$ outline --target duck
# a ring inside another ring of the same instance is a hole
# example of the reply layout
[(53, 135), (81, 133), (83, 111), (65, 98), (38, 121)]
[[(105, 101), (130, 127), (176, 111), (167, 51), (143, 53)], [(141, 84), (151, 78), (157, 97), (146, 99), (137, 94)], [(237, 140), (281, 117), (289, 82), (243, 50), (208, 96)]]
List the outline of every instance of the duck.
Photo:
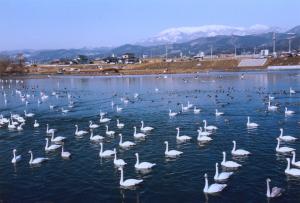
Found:
[(116, 147), (115, 149), (114, 147), (114, 161), (113, 162), (116, 167), (122, 167), (126, 165), (127, 163), (122, 159), (117, 159)]
[(67, 137), (60, 136), (54, 137), (54, 131), (51, 136), (51, 142), (63, 142), (66, 138)]
[(295, 112), (291, 110), (288, 110), (286, 106), (285, 109), (285, 113), (286, 117), (288, 115), (293, 115)]
[(111, 136), (113, 136), (115, 133), (115, 131), (109, 131), (108, 129), (108, 125), (106, 125), (106, 135)]
[(165, 155), (167, 157), (175, 157), (180, 156), (183, 152), (176, 150), (168, 150), (168, 142), (166, 141), (164, 142), (166, 146)]
[(215, 126), (211, 125), (207, 126), (207, 121), (205, 120), (203, 120), (204, 124), (204, 129), (210, 131), (216, 130), (219, 129)]
[(117, 128), (122, 129), (120, 128), (124, 128), (125, 124), (124, 123), (120, 123), (118, 118), (117, 120)]
[(295, 161), (296, 155), (295, 151), (293, 151), (291, 152), (293, 156), (292, 159), (291, 164), (297, 167), (300, 167), (300, 161), (295, 162), (297, 161)]
[(138, 133), (136, 132), (136, 128), (134, 125), (134, 135), (133, 133), (134, 138), (138, 139), (142, 139), (146, 137), (146, 135), (142, 133)]
[(78, 136), (82, 136), (88, 133), (87, 131), (81, 130), (79, 132), (78, 127), (78, 126), (76, 123), (75, 127), (76, 127), (75, 135)]
[(64, 146), (62, 146), (61, 155), (62, 158), (70, 158), (71, 154), (70, 152), (64, 151)]
[(49, 146), (49, 142), (48, 138), (45, 138), (46, 142), (45, 151), (49, 152), (50, 151), (54, 151), (61, 147), (62, 145), (53, 144)]
[(200, 142), (208, 142), (212, 140), (213, 140), (213, 139), (205, 135), (203, 135), (201, 130), (197, 130), (198, 132), (197, 140)]
[(197, 129), (198, 135), (205, 136), (209, 136), (213, 133), (207, 131), (205, 128), (203, 132), (203, 128), (201, 127), (200, 126), (198, 131)]
[(283, 136), (283, 128), (280, 128), (280, 136), (278, 138), (282, 141), (289, 142), (290, 141), (294, 141), (298, 139), (292, 136), (287, 135)]
[(194, 111), (193, 109), (194, 113), (195, 114), (199, 114), (201, 110), (202, 109), (197, 109), (195, 105), (194, 107)]
[(241, 165), (233, 161), (226, 161), (226, 152), (222, 152), (223, 154), (223, 159), (221, 163), (221, 165), (227, 168), (237, 168), (241, 167)]
[(219, 182), (225, 181), (229, 179), (232, 174), (233, 176), (233, 172), (223, 172), (219, 173), (218, 163), (216, 163), (215, 166), (216, 170), (214, 178), (215, 181), (221, 181)]
[(300, 169), (292, 168), (290, 168), (290, 158), (286, 158), (287, 162), (287, 168), (285, 169), (285, 173), (288, 175), (299, 177), (300, 177)]
[(32, 117), (36, 114), (31, 113), (27, 113), (25, 109), (24, 112), (25, 117)]
[(91, 129), (90, 132), (91, 132), (90, 136), (90, 140), (96, 142), (98, 142), (104, 139), (104, 137), (99, 135), (93, 135), (93, 129)]
[(98, 128), (99, 128), (99, 125), (97, 124), (93, 124), (93, 122), (91, 121), (89, 121), (89, 128), (93, 129)]
[(218, 109), (215, 109), (215, 114), (216, 116), (220, 116), (224, 114), (224, 112), (219, 112)]
[(276, 152), (281, 153), (292, 153), (290, 152), (295, 151), (295, 149), (290, 147), (280, 147), (280, 140), (278, 137), (277, 140)]
[(246, 124), (248, 128), (255, 128), (259, 126), (257, 123), (251, 122), (250, 123), (250, 118), (248, 115), (247, 120), (247, 124)]
[(209, 185), (208, 181), (207, 174), (204, 175), (205, 179), (205, 185), (203, 191), (203, 192), (207, 194), (211, 194), (218, 193), (224, 190), (225, 187), (226, 189), (227, 185), (228, 184), (222, 184), (216, 183)]
[(178, 135), (180, 134), (180, 130), (178, 126), (176, 129), (177, 130), (177, 134), (176, 137), (177, 141), (188, 141), (192, 139), (190, 136), (182, 135), (183, 136)]
[(284, 189), (276, 187), (273, 187), (271, 192), (270, 190), (270, 185), (269, 185), (271, 181), (271, 179), (269, 178), (267, 180), (266, 178), (267, 188), (266, 196), (269, 198), (273, 198), (281, 196), (284, 191)]
[(16, 155), (17, 150), (15, 149), (13, 149), (13, 157), (11, 161), (12, 164), (16, 164), (17, 162), (21, 161), (22, 158), (21, 155)]
[(134, 166), (135, 166), (135, 169), (140, 170), (145, 170), (150, 169), (156, 165), (155, 163), (145, 162), (141, 162), (140, 164), (139, 159), (139, 154), (137, 153), (135, 153), (136, 158), (136, 162)]
[(51, 134), (55, 132), (57, 130), (55, 129), (49, 129), (49, 124), (46, 124), (47, 127), (46, 132), (47, 134)]
[(103, 143), (100, 143), (100, 148), (99, 157), (103, 158), (108, 157), (109, 157), (115, 154), (116, 153), (112, 150), (107, 150), (103, 151)]
[(278, 107), (274, 105), (271, 105), (270, 99), (268, 102), (268, 110), (270, 111), (274, 111), (278, 109)]
[(133, 142), (129, 141), (122, 142), (122, 134), (119, 134), (120, 139), (119, 144), (120, 147), (123, 148), (129, 148), (135, 145), (137, 145)]
[(233, 143), (233, 148), (231, 152), (232, 155), (237, 156), (246, 156), (251, 154), (250, 152), (243, 149), (236, 149), (236, 141), (232, 141)]
[(119, 183), (121, 187), (128, 188), (133, 187), (137, 185), (138, 185), (144, 181), (141, 179), (128, 179), (124, 181), (123, 178), (123, 168), (121, 167), (117, 170), (120, 170), (121, 174), (120, 181)]
[(31, 150), (28, 152), (31, 156), (29, 162), (30, 165), (34, 165), (41, 164), (41, 163), (46, 161), (49, 160), (48, 158), (40, 157), (33, 159), (33, 154)]
[(38, 124), (37, 120), (35, 120), (34, 123), (33, 127), (35, 128), (39, 127), (39, 122)]
[(105, 123), (110, 121), (112, 119), (106, 118), (104, 118), (102, 117), (106, 114), (102, 115), (100, 112), (100, 123)]
[(170, 108), (169, 111), (169, 115), (168, 113), (169, 117), (175, 117), (178, 113), (170, 111), (172, 110)]
[(141, 123), (142, 125), (140, 129), (142, 132), (148, 132), (153, 130), (154, 128), (153, 127), (149, 127), (149, 126), (144, 127), (144, 123), (142, 120)]

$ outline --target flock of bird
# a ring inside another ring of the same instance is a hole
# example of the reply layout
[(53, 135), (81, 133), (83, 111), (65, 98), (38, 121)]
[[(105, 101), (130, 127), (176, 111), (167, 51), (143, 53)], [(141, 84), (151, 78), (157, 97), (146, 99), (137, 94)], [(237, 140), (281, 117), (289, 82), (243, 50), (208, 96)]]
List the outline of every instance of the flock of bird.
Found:
[[(103, 141), (108, 136), (113, 136), (117, 133), (110, 129), (108, 124), (110, 123), (111, 119), (107, 117), (107, 113), (100, 111), (99, 118), (99, 122), (87, 121), (87, 130), (81, 130), (77, 124), (74, 127), (74, 135), (80, 137), (88, 135), (91, 142), (100, 144), (99, 158), (113, 158), (113, 163), (120, 171), (120, 186), (126, 188), (132, 188), (142, 183), (143, 179), (128, 179), (124, 180), (123, 168), (127, 165), (126, 161), (118, 157), (116, 148), (106, 150)], [(28, 112), (24, 109), (24, 116), (12, 113), (6, 117), (0, 114), (0, 128), (12, 130), (22, 131), (28, 120), (35, 118), (31, 128), (46, 128), (45, 133), (46, 134), (44, 151), (49, 152), (60, 150), (61, 158), (68, 159), (72, 156), (70, 152), (64, 150), (64, 143), (68, 137), (54, 135), (58, 131), (48, 125), (41, 127), (34, 113)], [(204, 177), (205, 185), (202, 191), (207, 194), (213, 194), (218, 193), (228, 186), (226, 183), (235, 172), (235, 171), (243, 166), (240, 163), (226, 159), (226, 151), (222, 152), (223, 158), (219, 163), (215, 163), (215, 174), (213, 178), (215, 183), (209, 185), (208, 176), (205, 172)], [(282, 142), (287, 143), (297, 141), (296, 137), (283, 134), (283, 130), (281, 127), (277, 141), (276, 152), (287, 155), (292, 154), (292, 159), (286, 157), (287, 163), (285, 174), (293, 176), (300, 177), (300, 161), (296, 161), (295, 154), (295, 149), (287, 146), (281, 146)], [(7, 105), (7, 98), (8, 90), (14, 91), (20, 100), (25, 103), (25, 108), (29, 103), (29, 99), (35, 96), (27, 94), (20, 89), (12, 89), (11, 84), (15, 82), (17, 84), (24, 82), (21, 80), (0, 80), (0, 83), (8, 85), (7, 91), (2, 84), (2, 91), (4, 102)], [(203, 119), (203, 125), (197, 131), (197, 141), (206, 144), (213, 140), (212, 135), (218, 130), (218, 126), (210, 125)], [(143, 140), (156, 128), (149, 126), (145, 126), (144, 121), (140, 121), (140, 127), (134, 126), (132, 132), (134, 140)], [(182, 113), (191, 111), (195, 114), (199, 114), (201, 109), (192, 104), (188, 100), (187, 105), (181, 104), (181, 110), (176, 112), (169, 109), (168, 116), (171, 118), (178, 116)], [(138, 153), (135, 153), (136, 158), (136, 162), (134, 166), (136, 170), (144, 171), (149, 171), (156, 166), (156, 163), (141, 161)], [(284, 189), (276, 187), (270, 188), (270, 181), (269, 177), (266, 181), (267, 187), (266, 197), (273, 198), (282, 195)], [(231, 155), (235, 157), (246, 157), (253, 154), (245, 149), (237, 149), (237, 143), (233, 139), (232, 145)], [(164, 157), (176, 159), (184, 152), (170, 148), (168, 141), (164, 141), (165, 147)], [(34, 157), (33, 152), (29, 149), (30, 158), (28, 164), (40, 166), (43, 162), (50, 160), (46, 157)], [(133, 141), (124, 141), (122, 134), (118, 134), (119, 140), (118, 147), (124, 149), (129, 149), (138, 144)], [(193, 139), (191, 136), (181, 135), (179, 126), (176, 129), (177, 133), (174, 137), (178, 143), (188, 142)], [(38, 103), (47, 101), (50, 96), (57, 96), (59, 94), (55, 92), (49, 95), (41, 91), (36, 99)], [(267, 111), (277, 111), (279, 107), (271, 103), (276, 99), (270, 95), (268, 97)], [(16, 164), (22, 160), (22, 155), (17, 155), (17, 149), (13, 149), (12, 153), (13, 155), (11, 163)], [(258, 128), (259, 124), (252, 122), (249, 116), (245, 119), (245, 128)], [(106, 126), (105, 136), (94, 134), (95, 129), (99, 128), (102, 124)], [(123, 108), (112, 101), (111, 106), (119, 113), (123, 111)], [(116, 127), (121, 130), (126, 124), (116, 118)], [(289, 116), (296, 114), (296, 112), (285, 107), (284, 115)], [(67, 93), (69, 101), (69, 108), (73, 108), (74, 104), (71, 94)], [(225, 113), (215, 109), (214, 115), (218, 117), (225, 115)], [(66, 114), (71, 110), (60, 107), (61, 113)], [(128, 99), (122, 97), (121, 100), (124, 104), (128, 104)], [(49, 104), (50, 109), (59, 109), (59, 107)], [(296, 94), (296, 91), (290, 88), (289, 93)], [(139, 94), (135, 93), (133, 98), (138, 98)], [(220, 171), (219, 165), (223, 167), (224, 171)], [(155, 91), (159, 91), (157, 88)]]

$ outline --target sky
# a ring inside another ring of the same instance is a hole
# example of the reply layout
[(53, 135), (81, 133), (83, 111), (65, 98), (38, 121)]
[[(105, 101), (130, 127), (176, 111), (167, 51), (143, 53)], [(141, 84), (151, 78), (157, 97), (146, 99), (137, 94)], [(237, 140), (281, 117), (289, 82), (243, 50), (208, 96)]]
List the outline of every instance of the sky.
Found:
[(237, 26), (250, 26), (256, 24), (260, 24), (285, 28), (290, 28), (300, 24), (299, 17), (300, 0), (0, 0), (0, 50), (37, 49), (48, 49), (71, 48), (116, 46), (128, 43), (134, 43), (148, 38), (167, 28), (186, 26), (197, 26), (215, 24)]

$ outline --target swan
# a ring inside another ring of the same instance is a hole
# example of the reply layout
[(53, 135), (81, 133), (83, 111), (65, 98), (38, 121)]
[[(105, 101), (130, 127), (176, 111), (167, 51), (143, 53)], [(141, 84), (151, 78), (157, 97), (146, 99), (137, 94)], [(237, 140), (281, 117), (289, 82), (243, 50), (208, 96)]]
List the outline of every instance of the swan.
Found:
[(117, 121), (117, 127), (120, 129), (124, 127), (125, 126), (124, 123), (120, 123), (118, 118)]
[(21, 161), (21, 155), (16, 155), (17, 150), (15, 149), (13, 149), (13, 159), (12, 157), (11, 163), (15, 164), (20, 161)]
[(46, 124), (47, 127), (46, 132), (47, 134), (51, 134), (55, 132), (57, 130), (55, 129), (49, 129), (49, 124)]
[(104, 115), (103, 114), (102, 116), (100, 112), (100, 123), (105, 123), (110, 121), (112, 119), (107, 118), (103, 118)]
[(276, 152), (281, 153), (292, 153), (290, 152), (295, 151), (295, 149), (290, 147), (280, 147), (280, 139), (277, 138), (277, 141)]
[(64, 114), (69, 112), (71, 110), (65, 109), (62, 107), (61, 110), (63, 114), (64, 112)]
[(236, 168), (241, 167), (241, 165), (233, 161), (226, 161), (226, 152), (223, 152), (223, 159), (221, 163), (221, 165), (227, 168)]
[(284, 191), (284, 189), (276, 187), (273, 187), (271, 192), (270, 190), (270, 186), (269, 184), (271, 181), (271, 179), (268, 178), (266, 181), (267, 185), (267, 191), (266, 196), (269, 198), (273, 198), (281, 196)]
[(164, 142), (166, 146), (165, 155), (167, 157), (175, 157), (181, 155), (183, 152), (175, 150), (168, 150), (168, 142), (166, 141)]
[(292, 176), (296, 176), (299, 177), (300, 175), (300, 169), (292, 168), (290, 168), (290, 158), (285, 159), (287, 160), (287, 168), (285, 169), (285, 173)]
[(89, 130), (91, 131), (90, 138), (91, 141), (95, 141), (96, 142), (100, 141), (104, 139), (104, 137), (99, 135), (93, 135), (93, 129)]
[(218, 116), (220, 116), (224, 114), (223, 112), (219, 112), (217, 108), (215, 111), (215, 115)]
[(137, 170), (143, 170), (150, 169), (156, 165), (155, 163), (145, 162), (141, 162), (140, 164), (139, 159), (139, 154), (137, 153), (135, 153), (136, 158), (136, 162), (135, 165), (134, 165)]
[(35, 120), (34, 123), (33, 127), (35, 128), (39, 127), (39, 122), (38, 124), (37, 120)]
[(120, 167), (122, 167), (127, 164), (123, 159), (117, 159), (116, 147), (115, 149), (114, 147), (114, 161), (113, 161), (115, 166)]
[(188, 100), (187, 106), (189, 109), (193, 107), (193, 103), (192, 105)]
[(225, 181), (230, 178), (230, 176), (234, 173), (232, 172), (223, 172), (219, 173), (218, 163), (216, 163), (215, 166), (216, 170), (214, 178), (215, 181)]
[(250, 118), (248, 115), (247, 120), (248, 118), (247, 123), (246, 125), (248, 126), (246, 127), (253, 128), (260, 126), (256, 123), (252, 122), (250, 122)]
[(13, 121), (9, 121), (8, 125), (8, 129), (15, 129), (17, 127), (11, 122)]
[(237, 156), (246, 156), (252, 154), (250, 152), (243, 149), (236, 149), (236, 141), (232, 141), (233, 143), (233, 147), (232, 152), (231, 150), (232, 155)]
[(49, 142), (48, 138), (45, 138), (46, 142), (45, 151), (54, 151), (61, 147), (62, 145), (53, 144), (49, 146)]
[(101, 118), (102, 115), (102, 117), (106, 115), (108, 113), (104, 112), (102, 112), (101, 109), (99, 114)]
[(115, 131), (109, 131), (108, 129), (108, 125), (106, 125), (106, 135), (111, 136), (113, 136), (115, 133)]
[(169, 115), (168, 113), (169, 117), (175, 117), (178, 113), (170, 111), (172, 110), (170, 108), (169, 111)]
[(141, 123), (142, 125), (140, 129), (142, 132), (148, 132), (153, 130), (154, 128), (153, 127), (149, 127), (149, 126), (144, 127), (144, 123), (142, 120)]
[(295, 112), (291, 110), (288, 110), (286, 106), (285, 109), (285, 115), (293, 115)]
[(212, 134), (211, 132), (207, 132), (205, 128), (203, 132), (202, 126), (201, 128), (200, 126), (198, 131), (197, 129), (198, 133), (198, 135), (204, 136), (208, 136)]
[(105, 157), (109, 157), (115, 154), (116, 153), (112, 150), (107, 150), (103, 151), (103, 143), (100, 143), (100, 148), (99, 157), (104, 158)]
[(63, 142), (66, 138), (67, 137), (60, 136), (54, 137), (54, 133), (53, 131), (51, 138), (51, 142)]
[(289, 89), (290, 94), (295, 94), (297, 92), (290, 87), (290, 91)]
[(99, 125), (97, 124), (93, 124), (93, 122), (91, 121), (89, 121), (89, 128), (93, 129), (98, 128), (99, 128)]
[(180, 134), (180, 130), (178, 127), (176, 128), (177, 132), (176, 139), (179, 141), (187, 141), (193, 139), (189, 136), (183, 135), (182, 136), (178, 135)]
[(120, 185), (121, 186), (127, 188), (133, 187), (141, 183), (142, 181), (143, 183), (143, 180), (133, 179), (128, 179), (124, 181), (123, 178), (123, 168), (121, 168), (117, 169), (121, 171), (120, 183), (119, 181)]
[(116, 107), (116, 111), (119, 112), (120, 112), (124, 109), (122, 108), (117, 105)]
[(204, 129), (210, 131), (216, 130), (219, 129), (215, 126), (211, 125), (207, 126), (207, 121), (205, 120), (203, 120), (204, 124)]
[(197, 109), (195, 105), (194, 108), (194, 110), (193, 110), (195, 114), (199, 114), (201, 110), (202, 109)]
[(70, 152), (64, 151), (64, 146), (62, 146), (61, 155), (62, 158), (70, 158), (71, 154)]
[(18, 131), (22, 131), (23, 129), (23, 125), (24, 127), (25, 123), (21, 123), (17, 128)]
[(270, 95), (268, 96), (269, 100), (274, 100), (275, 98), (276, 97)]
[(204, 193), (209, 194), (217, 193), (222, 191), (227, 185), (228, 184), (220, 184), (216, 183), (209, 185), (208, 182), (207, 174), (204, 175), (205, 179), (205, 186), (203, 190)]
[(31, 150), (28, 152), (31, 156), (29, 163), (31, 165), (41, 164), (43, 162), (49, 160), (48, 158), (40, 157), (33, 159), (33, 154)]
[(270, 111), (274, 111), (278, 109), (278, 107), (274, 105), (271, 105), (270, 99), (268, 102), (268, 110)]
[(78, 127), (78, 125), (77, 124), (75, 125), (76, 129), (75, 134), (76, 136), (80, 136), (84, 135), (88, 133), (87, 131), (81, 130), (79, 132)]
[(198, 132), (197, 140), (200, 142), (207, 142), (212, 140), (213, 139), (207, 136), (202, 134), (203, 133), (201, 130), (197, 130)]
[(138, 133), (136, 132), (136, 128), (134, 125), (134, 136), (133, 134), (134, 138), (140, 139), (143, 138), (147, 137), (146, 136), (146, 135), (142, 133)]
[(185, 107), (184, 108), (183, 104), (181, 104), (182, 110), (182, 112), (190, 110), (189, 109), (187, 106)]
[(296, 155), (295, 151), (293, 151), (291, 152), (293, 156), (292, 159), (291, 164), (297, 167), (300, 167), (300, 161), (295, 162), (297, 161), (295, 161)]
[(290, 141), (294, 141), (298, 138), (296, 138), (292, 136), (288, 136), (290, 135), (283, 136), (283, 128), (280, 128), (280, 136), (278, 138), (282, 141), (286, 141), (286, 142)]
[(24, 112), (25, 117), (32, 117), (36, 114), (31, 113), (27, 113), (25, 109)]
[(122, 142), (122, 134), (119, 134), (120, 138), (119, 145), (121, 148), (128, 148), (133, 146), (136, 145), (134, 142), (128, 141)]

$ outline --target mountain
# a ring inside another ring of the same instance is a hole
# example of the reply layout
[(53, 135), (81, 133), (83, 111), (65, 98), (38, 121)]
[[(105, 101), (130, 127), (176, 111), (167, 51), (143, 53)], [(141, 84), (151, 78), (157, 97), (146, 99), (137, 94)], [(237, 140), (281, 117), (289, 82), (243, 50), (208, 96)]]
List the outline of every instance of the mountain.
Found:
[(287, 31), (286, 33), (293, 33), (297, 35), (300, 35), (300, 25), (298, 26), (297, 26)]
[(248, 35), (253, 35), (271, 32), (275, 31), (278, 32), (283, 30), (277, 27), (271, 27), (263, 25), (258, 24), (248, 27), (240, 27), (221, 25), (207, 25), (195, 27), (184, 27), (170, 28), (162, 31), (156, 35), (136, 44), (147, 46), (163, 44), (167, 44), (180, 43), (190, 41), (202, 37), (212, 37), (222, 35), (230, 36), (231, 35), (243, 36)]

